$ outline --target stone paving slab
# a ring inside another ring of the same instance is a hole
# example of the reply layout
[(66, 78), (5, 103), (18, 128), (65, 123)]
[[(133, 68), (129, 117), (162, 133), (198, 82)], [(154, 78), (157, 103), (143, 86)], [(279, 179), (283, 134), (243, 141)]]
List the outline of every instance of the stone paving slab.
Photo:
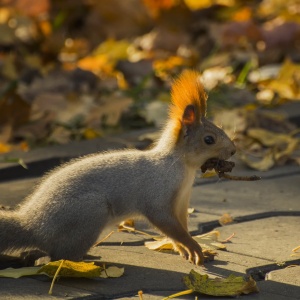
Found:
[(299, 290), (299, 298), (300, 296), (300, 266), (296, 266), (288, 268), (272, 271), (267, 274), (266, 279), (266, 280), (271, 281), (282, 283), (289, 284), (289, 285), (298, 286)]
[[(92, 280), (93, 279), (65, 279), (61, 278), (54, 287), (53, 298), (58, 299), (66, 294), (73, 299), (130, 299), (137, 298), (137, 292), (142, 289), (145, 294), (144, 299), (153, 299), (157, 300), (163, 297), (186, 289), (182, 281), (183, 276), (189, 273), (192, 268), (203, 274), (206, 273), (211, 277), (227, 276), (233, 274), (243, 277), (248, 267), (259, 266), (269, 263), (269, 261), (255, 257), (251, 257), (224, 251), (219, 251), (219, 255), (214, 262), (207, 263), (205, 268), (193, 266), (178, 255), (167, 253), (152, 251), (143, 246), (101, 246), (91, 249), (90, 254), (96, 256), (102, 255), (102, 261), (109, 265), (116, 265), (125, 268), (125, 273), (121, 278)], [(16, 280), (0, 278), (0, 295), (10, 295), (6, 298), (0, 296), (0, 299), (35, 299), (34, 297), (37, 293), (43, 299), (49, 299), (47, 294), (50, 284), (50, 279), (43, 281), (35, 279), (20, 279)], [(299, 288), (284, 283), (271, 281), (266, 284), (265, 282), (258, 282), (260, 293), (242, 297), (246, 299), (269, 299), (272, 294), (272, 299), (276, 300), (287, 299), (297, 299)], [(179, 298), (180, 299), (194, 299), (193, 295)], [(212, 299), (208, 297), (200, 296), (199, 299)], [(2, 289), (6, 291), (6, 294), (2, 294)], [(278, 291), (274, 293), (276, 286)]]
[(236, 253), (251, 257), (255, 257), (270, 261), (271, 262), (284, 262), (295, 259), (295, 257), (291, 257), (292, 250), (299, 245), (300, 221), (299, 217), (272, 217), (274, 218), (269, 218), (242, 223), (230, 225), (218, 228), (222, 236), (227, 236), (234, 232), (235, 235), (227, 246), (228, 250), (232, 253)]
[(83, 290), (77, 289), (76, 286), (71, 287), (58, 285), (55, 285), (55, 289), (53, 295), (49, 295), (48, 293), (50, 286), (50, 281), (45, 282), (38, 280), (30, 278), (21, 278), (17, 279), (5, 278), (0, 278), (0, 300), (21, 300), (25, 299), (32, 300), (49, 299), (53, 300), (60, 299), (72, 299), (84, 297), (94, 295), (91, 292)]
[[(299, 173), (293, 174), (289, 176), (278, 177), (271, 179), (264, 179), (252, 182), (246, 181), (239, 182), (228, 180), (223, 180), (215, 181), (210, 184), (203, 185), (199, 185), (193, 188), (190, 205), (203, 213), (212, 213), (222, 215), (224, 212), (232, 214), (234, 216), (240, 216), (263, 212), (278, 211), (300, 211), (300, 203), (299, 199), (300, 191), (300, 168), (298, 167)], [(265, 174), (272, 174), (274, 170), (270, 170)]]
[[(165, 291), (173, 293), (187, 289), (181, 280), (187, 274), (193, 269), (203, 274), (206, 272), (212, 277), (221, 276), (227, 276), (232, 273), (239, 275), (245, 274), (246, 268), (250, 266), (264, 264), (269, 262), (264, 260), (255, 258), (248, 258), (245, 262), (240, 255), (234, 255), (228, 252), (220, 251), (217, 260), (206, 264), (205, 269), (191, 264), (176, 254), (152, 251), (143, 246), (101, 246), (91, 249), (90, 254), (96, 256), (101, 256), (101, 260), (105, 262), (109, 265), (123, 266), (125, 269), (125, 273), (123, 277), (109, 280), (101, 280), (96, 282), (92, 280), (83, 280), (79, 279), (75, 281), (76, 287), (82, 289), (87, 290), (104, 295), (108, 295), (113, 298), (134, 295), (139, 291), (160, 293), (156, 299), (161, 299)], [(74, 280), (70, 281), (60, 280), (59, 284), (71, 287), (74, 285)]]

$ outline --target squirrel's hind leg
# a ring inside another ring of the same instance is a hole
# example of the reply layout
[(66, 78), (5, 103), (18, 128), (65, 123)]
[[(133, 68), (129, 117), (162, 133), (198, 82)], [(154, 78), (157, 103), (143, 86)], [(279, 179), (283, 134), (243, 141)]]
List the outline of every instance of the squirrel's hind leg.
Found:
[(67, 238), (64, 241), (61, 236), (58, 241), (52, 243), (51, 248), (47, 252), (51, 258), (52, 261), (62, 259), (74, 261), (82, 261), (84, 256), (95, 243), (98, 237), (98, 232), (90, 232), (83, 236), (76, 236), (76, 232), (73, 239)]

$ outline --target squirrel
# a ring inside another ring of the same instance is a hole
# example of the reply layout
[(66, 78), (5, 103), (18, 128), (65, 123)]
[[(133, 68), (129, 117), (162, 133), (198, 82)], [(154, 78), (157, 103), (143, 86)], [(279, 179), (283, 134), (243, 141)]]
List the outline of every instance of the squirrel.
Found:
[(206, 119), (206, 107), (207, 95), (199, 79), (200, 73), (192, 70), (186, 70), (172, 83), (169, 117), (160, 137), (153, 147), (144, 151), (127, 149), (93, 154), (72, 160), (52, 170), (42, 178), (41, 182), (19, 207), (11, 211), (0, 211), (0, 253), (24, 249), (37, 249), (48, 254), (52, 260), (66, 259), (76, 261), (80, 260), (95, 243), (102, 230), (111, 223), (118, 223), (130, 217), (142, 215), (173, 241), (180, 254), (194, 264), (203, 264), (204, 259), (201, 247), (188, 233), (187, 212), (192, 187), (197, 170), (209, 159), (214, 158), (222, 160), (229, 159), (236, 151), (234, 144), (224, 131)]

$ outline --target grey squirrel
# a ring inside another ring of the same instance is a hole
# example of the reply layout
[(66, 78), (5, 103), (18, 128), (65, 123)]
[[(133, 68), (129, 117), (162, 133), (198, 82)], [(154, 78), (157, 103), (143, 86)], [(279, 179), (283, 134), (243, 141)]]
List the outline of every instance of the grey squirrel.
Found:
[(207, 96), (199, 79), (199, 73), (187, 69), (173, 82), (171, 94), (172, 101), (168, 120), (160, 138), (153, 148), (144, 151), (134, 150), (124, 150), (93, 154), (73, 160), (55, 169), (45, 176), (30, 196), (14, 211), (0, 211), (0, 253), (7, 252), (18, 249), (38, 249), (48, 254), (52, 260), (64, 259), (73, 260), (81, 260), (83, 256), (96, 241), (102, 230), (111, 223), (117, 224), (127, 218), (142, 215), (173, 240), (180, 254), (195, 264), (203, 264), (203, 255), (200, 245), (188, 234), (187, 211), (190, 195), (196, 172), (208, 159), (214, 158), (226, 160), (235, 153), (235, 145), (223, 131), (205, 118)]

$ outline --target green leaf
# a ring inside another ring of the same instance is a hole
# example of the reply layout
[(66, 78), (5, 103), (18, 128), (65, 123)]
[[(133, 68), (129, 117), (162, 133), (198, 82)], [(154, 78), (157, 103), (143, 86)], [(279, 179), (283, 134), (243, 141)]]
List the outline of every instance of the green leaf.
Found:
[(190, 274), (184, 277), (184, 282), (188, 288), (193, 290), (195, 292), (213, 296), (237, 296), (243, 294), (247, 294), (255, 292), (258, 292), (258, 287), (257, 289), (256, 283), (251, 277), (247, 279), (243, 277), (233, 275), (233, 274), (226, 278), (218, 278), (212, 279), (207, 276), (209, 275), (202, 275), (193, 270), (191, 270)]

